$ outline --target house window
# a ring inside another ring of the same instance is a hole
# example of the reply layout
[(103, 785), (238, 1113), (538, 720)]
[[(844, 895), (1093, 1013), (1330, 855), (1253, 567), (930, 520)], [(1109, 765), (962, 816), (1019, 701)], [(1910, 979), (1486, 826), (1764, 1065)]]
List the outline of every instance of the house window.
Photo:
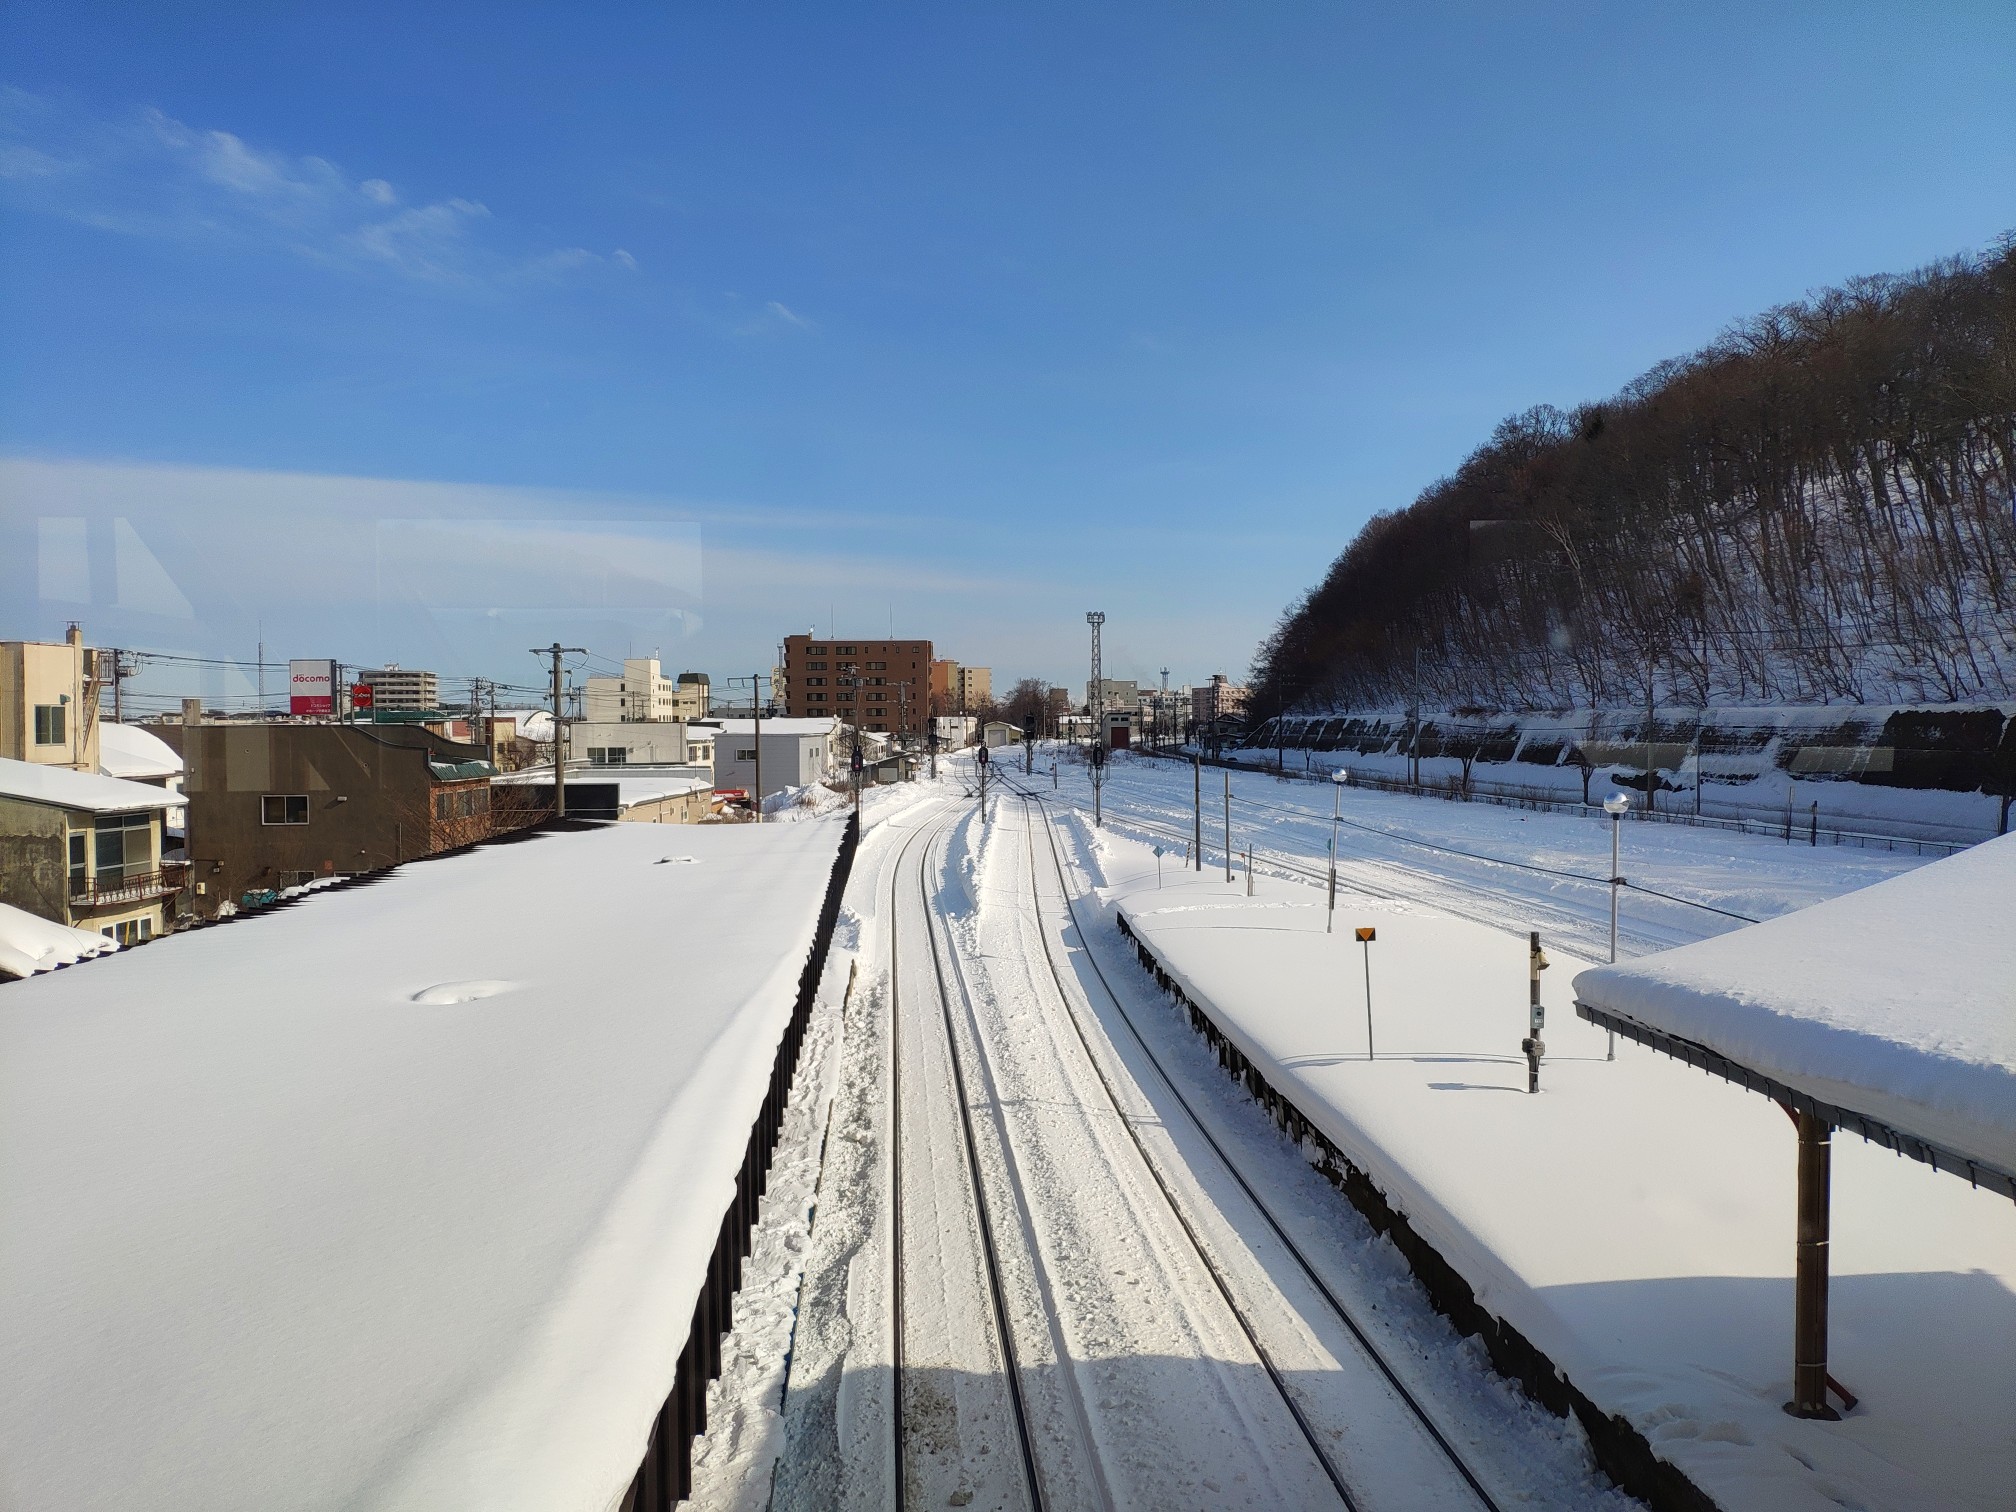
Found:
[(262, 800), (262, 825), (306, 825), (309, 821), (309, 805), (306, 795), (263, 795)]
[(757, 760), (757, 751), (753, 748), (738, 748), (736, 752), (736, 761), (741, 762), (753, 762)]
[[(97, 820), (95, 839), (95, 872), (100, 883), (120, 881), (129, 876), (138, 876), (152, 870), (152, 816), (145, 812), (119, 815), (103, 815)], [(76, 851), (73, 846), (73, 870)]]
[(627, 747), (591, 747), (586, 750), (590, 765), (627, 765)]
[(807, 702), (822, 702), (826, 701), (827, 695), (822, 692), (814, 692), (806, 695)]
[(856, 648), (851, 645), (836, 646), (835, 654), (841, 656), (851, 656), (856, 654)]
[(35, 745), (61, 745), (66, 743), (66, 709), (60, 705), (39, 705), (34, 708)]
[(877, 671), (886, 670), (887, 666), (886, 661), (869, 661), (866, 668), (870, 671)]
[(808, 645), (806, 653), (810, 656), (823, 656), (827, 654), (828, 648), (823, 645)]
[(811, 686), (825, 686), (828, 680), (823, 677), (808, 677), (803, 680), (806, 685)]
[(152, 937), (151, 918), (142, 917), (138, 919), (123, 921), (101, 927), (100, 934), (115, 940), (122, 947), (146, 942)]
[(826, 661), (809, 661), (806, 669), (816, 671), (823, 671), (828, 669)]

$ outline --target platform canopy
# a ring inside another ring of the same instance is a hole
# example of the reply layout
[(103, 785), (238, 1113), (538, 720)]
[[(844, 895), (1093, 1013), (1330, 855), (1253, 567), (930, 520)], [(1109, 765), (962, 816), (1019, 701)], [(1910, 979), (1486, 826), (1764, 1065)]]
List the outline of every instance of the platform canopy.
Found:
[(1632, 962), (1584, 971), (1573, 982), (1581, 1015), (1877, 1141), (2016, 1198), (2016, 834), (1787, 916)]

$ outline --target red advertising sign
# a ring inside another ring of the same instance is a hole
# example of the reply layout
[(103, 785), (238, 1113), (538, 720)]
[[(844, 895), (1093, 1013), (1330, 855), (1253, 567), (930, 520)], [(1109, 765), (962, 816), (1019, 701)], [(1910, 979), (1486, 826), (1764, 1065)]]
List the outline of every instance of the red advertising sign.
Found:
[(335, 663), (326, 659), (305, 660), (297, 659), (290, 662), (290, 690), (289, 713), (296, 716), (327, 717), (333, 710)]
[(373, 688), (371, 684), (358, 683), (351, 685), (349, 692), (350, 707), (355, 711), (373, 708)]

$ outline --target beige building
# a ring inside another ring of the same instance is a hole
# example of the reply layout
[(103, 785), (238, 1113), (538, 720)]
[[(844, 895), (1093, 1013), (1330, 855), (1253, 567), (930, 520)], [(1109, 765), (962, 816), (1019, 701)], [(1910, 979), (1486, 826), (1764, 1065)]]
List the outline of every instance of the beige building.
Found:
[(64, 767), (0, 758), (0, 900), (54, 922), (107, 935), (126, 946), (166, 933), (175, 916), (175, 902), (189, 874), (186, 863), (163, 859), (165, 811), (177, 800), (161, 788)]
[(99, 701), (102, 669), (109, 673), (110, 660), (82, 643), (81, 629), (72, 625), (65, 642), (49, 643), (22, 641), (0, 642), (0, 758), (97, 773), (100, 762)]
[(991, 701), (991, 668), (964, 665), (950, 659), (937, 659), (930, 663), (929, 691), (935, 713), (942, 715), (971, 714), (983, 708)]
[(1198, 724), (1208, 724), (1224, 716), (1244, 713), (1248, 690), (1243, 686), (1231, 684), (1223, 673), (1213, 674), (1208, 684), (1192, 688), (1191, 697), (1191, 716)]
[(960, 710), (968, 712), (984, 708), (992, 703), (991, 680), (991, 668), (968, 666), (962, 664), (957, 669), (957, 692)]
[(664, 676), (658, 658), (625, 658), (621, 676), (592, 676), (587, 679), (583, 701), (584, 722), (601, 725), (634, 722), (682, 721), (705, 718), (709, 712), (711, 688), (707, 674), (683, 673), (675, 680)]

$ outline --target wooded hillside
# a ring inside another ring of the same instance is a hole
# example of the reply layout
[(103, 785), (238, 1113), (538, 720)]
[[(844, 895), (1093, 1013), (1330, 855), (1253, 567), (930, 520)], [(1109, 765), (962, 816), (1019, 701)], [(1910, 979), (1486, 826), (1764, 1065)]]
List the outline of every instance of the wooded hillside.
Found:
[(1659, 365), (1611, 399), (1566, 412), (1544, 405), (1508, 419), (1462, 466), (1403, 510), (1375, 516), (1263, 646), (1256, 660), (1255, 711), (1423, 703), (1510, 710), (1642, 704), (1649, 678), (1662, 704), (1960, 701), (2016, 695), (2016, 236), (1985, 256), (1952, 259), (1908, 275), (1864, 278), (1739, 323), (1701, 353)]

